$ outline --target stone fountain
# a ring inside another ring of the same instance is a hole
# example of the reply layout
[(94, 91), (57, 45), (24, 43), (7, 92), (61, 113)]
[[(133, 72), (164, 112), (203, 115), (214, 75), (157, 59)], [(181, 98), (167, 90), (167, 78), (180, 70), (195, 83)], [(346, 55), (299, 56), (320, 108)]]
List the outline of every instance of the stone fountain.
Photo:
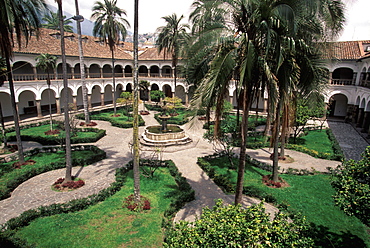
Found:
[(177, 125), (167, 124), (167, 120), (171, 117), (166, 115), (158, 116), (162, 122), (162, 125), (147, 126), (142, 136), (141, 144), (148, 146), (163, 146), (184, 145), (189, 143), (193, 141), (186, 135), (184, 130)]

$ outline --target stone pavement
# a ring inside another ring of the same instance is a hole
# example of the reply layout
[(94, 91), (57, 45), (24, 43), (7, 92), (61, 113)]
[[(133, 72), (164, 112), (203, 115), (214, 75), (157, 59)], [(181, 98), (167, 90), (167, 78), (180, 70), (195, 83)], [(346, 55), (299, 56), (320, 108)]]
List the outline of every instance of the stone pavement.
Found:
[(359, 160), (362, 158), (361, 155), (369, 144), (362, 136), (351, 124), (340, 121), (328, 121), (328, 125), (331, 129), (337, 140), (343, 152), (346, 159), (350, 159)]
[[(132, 129), (123, 129), (111, 126), (109, 122), (97, 121), (98, 125), (97, 127), (106, 130), (107, 135), (95, 143), (99, 148), (105, 150), (107, 154), (107, 158), (91, 165), (84, 167), (73, 167), (73, 173), (85, 180), (87, 186), (70, 192), (56, 192), (51, 190), (50, 186), (58, 177), (64, 177), (65, 169), (54, 170), (37, 176), (30, 179), (23, 183), (14, 190), (10, 198), (0, 201), (0, 224), (4, 223), (11, 218), (15, 217), (27, 210), (56, 203), (63, 203), (73, 199), (82, 198), (96, 193), (109, 186), (114, 180), (115, 169), (124, 165), (132, 158), (128, 144), (132, 141)], [(175, 220), (194, 220), (196, 215), (200, 216), (202, 207), (208, 206), (212, 207), (217, 199), (222, 198), (227, 203), (232, 204), (234, 197), (223, 193), (221, 189), (203, 172), (196, 162), (198, 157), (204, 156), (214, 153), (213, 146), (202, 138), (204, 130), (202, 129), (203, 123), (195, 118), (189, 123), (182, 126), (193, 142), (184, 146), (164, 148), (164, 159), (172, 159), (175, 163), (179, 170), (188, 181), (195, 191), (196, 199), (188, 204), (176, 214)], [(318, 170), (327, 166), (331, 162), (324, 160), (317, 160), (307, 155), (292, 151), (287, 152), (294, 158), (296, 162), (289, 165), (297, 167), (302, 166), (309, 169), (314, 166)], [(248, 150), (248, 154), (260, 160), (267, 160), (269, 153), (262, 149), (258, 150)], [(259, 200), (248, 197), (244, 197), (243, 202), (243, 206), (248, 206), (259, 202)], [(153, 117), (153, 111), (151, 114), (143, 117), (147, 125), (153, 125), (157, 123)], [(278, 209), (268, 204), (264, 204), (269, 213), (274, 213)], [(143, 149), (141, 155), (145, 157), (150, 153), (150, 149)], [(143, 133), (144, 127), (140, 127), (139, 132)]]

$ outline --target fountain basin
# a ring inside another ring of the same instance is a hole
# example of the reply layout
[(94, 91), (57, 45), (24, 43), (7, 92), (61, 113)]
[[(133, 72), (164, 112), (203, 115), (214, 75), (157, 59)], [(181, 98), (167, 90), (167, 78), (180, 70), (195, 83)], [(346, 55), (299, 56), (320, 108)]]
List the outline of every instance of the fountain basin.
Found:
[(187, 144), (192, 141), (191, 140), (185, 133), (183, 129), (176, 125), (169, 125), (171, 124), (167, 125), (167, 131), (161, 131), (162, 126), (158, 125), (159, 126), (150, 126), (146, 127), (144, 132), (142, 136), (142, 144), (149, 146), (161, 146), (182, 145)]

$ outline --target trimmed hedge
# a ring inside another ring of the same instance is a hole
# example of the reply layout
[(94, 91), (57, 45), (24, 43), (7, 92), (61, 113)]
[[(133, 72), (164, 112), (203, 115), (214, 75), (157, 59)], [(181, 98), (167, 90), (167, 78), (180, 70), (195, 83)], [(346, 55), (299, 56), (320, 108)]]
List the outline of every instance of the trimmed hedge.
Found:
[[(24, 212), (19, 216), (11, 219), (2, 226), (0, 233), (0, 247), (30, 247), (30, 245), (24, 240), (14, 237), (17, 230), (25, 226), (29, 225), (29, 223), (37, 218), (49, 216), (64, 213), (74, 212), (86, 209), (91, 206), (103, 201), (118, 192), (124, 184), (126, 180), (128, 172), (134, 167), (132, 161), (123, 167), (116, 169), (115, 178), (116, 176), (116, 181), (111, 184), (108, 188), (104, 189), (97, 194), (92, 195), (85, 198), (72, 200), (66, 203), (58, 204), (53, 204), (49, 206), (42, 206), (38, 208), (29, 210)], [(195, 199), (194, 191), (178, 170), (174, 163), (171, 161), (165, 161), (169, 169), (170, 173), (175, 179), (175, 180), (178, 185), (178, 194), (170, 196), (174, 198), (169, 207), (165, 212), (162, 224), (163, 227), (171, 225), (171, 220), (175, 213), (187, 202)]]
[[(127, 122), (119, 121), (112, 117), (112, 118), (97, 116), (98, 114), (112, 111), (112, 109), (102, 109), (104, 110), (95, 111), (90, 113), (90, 118), (93, 120), (98, 120), (107, 121), (109, 122), (114, 126), (121, 128), (132, 128), (133, 126), (133, 121)], [(139, 114), (139, 126), (144, 126), (145, 124), (145, 122)], [(75, 116), (79, 119), (84, 119), (84, 115), (83, 114), (79, 114)], [(117, 110), (121, 110), (126, 111), (125, 108), (126, 107), (118, 107)]]
[[(78, 132), (94, 132), (95, 134), (94, 136), (90, 137), (71, 137), (71, 143), (73, 144), (84, 143), (93, 143), (97, 141), (106, 135), (106, 131), (101, 129), (93, 128), (77, 128)], [(41, 136), (39, 135), (27, 135), (21, 134), (21, 140), (24, 141), (34, 141), (39, 143), (43, 145), (60, 145), (60, 139), (61, 139), (59, 135), (54, 136), (54, 135)], [(22, 126), (21, 129), (28, 129), (28, 128), (40, 126), (45, 125), (49, 125), (49, 123), (47, 122), (41, 122), (37, 123), (31, 124), (24, 126)], [(8, 141), (16, 141), (16, 136), (14, 135), (8, 135), (7, 137)], [(14, 131), (14, 127), (6, 130), (7, 133), (12, 132)], [(59, 122), (54, 122), (54, 124), (61, 123)]]
[[(10, 196), (11, 192), (22, 183), (31, 178), (37, 175), (50, 171), (58, 169), (65, 168), (65, 162), (60, 162), (56, 161), (45, 165), (41, 167), (26, 167), (25, 169), (21, 169), (17, 170), (17, 175), (13, 178), (11, 180), (5, 181), (2, 180), (0, 184), (0, 201)], [(106, 158), (106, 152), (100, 149), (95, 146), (87, 145), (81, 145), (79, 146), (73, 146), (72, 149), (73, 151), (84, 150), (90, 150), (94, 152), (94, 154), (86, 159), (82, 158), (76, 158), (72, 160), (72, 166), (83, 166), (91, 164)], [(31, 156), (41, 152), (42, 153), (48, 153), (57, 152), (63, 149), (59, 147), (53, 147), (51, 148), (36, 148), (30, 151), (25, 152), (25, 157)]]

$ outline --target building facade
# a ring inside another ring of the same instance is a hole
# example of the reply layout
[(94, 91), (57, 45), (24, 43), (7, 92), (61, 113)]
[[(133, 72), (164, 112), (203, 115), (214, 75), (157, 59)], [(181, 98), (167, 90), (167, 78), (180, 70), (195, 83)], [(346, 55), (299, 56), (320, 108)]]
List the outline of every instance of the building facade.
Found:
[[(61, 99), (64, 95), (60, 46), (60, 34), (54, 30), (41, 29), (39, 37), (33, 36), (25, 47), (19, 48), (15, 46), (13, 62), (13, 74), (17, 106), (20, 115), (41, 116), (49, 114), (49, 103), (52, 104), (53, 113), (60, 113), (63, 107)], [(325, 101), (328, 105), (329, 116), (342, 118), (355, 123), (365, 132), (369, 132), (370, 120), (370, 41), (352, 41), (348, 42), (336, 42), (331, 44), (332, 49), (326, 56), (326, 64), (330, 77), (328, 86), (324, 93)], [(89, 36), (83, 36), (83, 46), (89, 107), (102, 106), (112, 103), (113, 97), (118, 98), (123, 91), (133, 91), (133, 44), (124, 42), (115, 48), (115, 71), (116, 84), (115, 95), (113, 95), (112, 68), (111, 53), (108, 46), (102, 43), (96, 38)], [(188, 104), (195, 90), (194, 86), (188, 85), (185, 79), (179, 78), (175, 88), (173, 76), (174, 72), (170, 56), (163, 54), (158, 54), (156, 48), (141, 47), (139, 53), (139, 80), (147, 80), (150, 84), (148, 92), (141, 91), (141, 99), (150, 100), (150, 90), (162, 90), (166, 96), (172, 96), (174, 92), (177, 97), (181, 98), (184, 104)], [(79, 108), (83, 106), (77, 34), (67, 34), (65, 38), (67, 62), (68, 88), (69, 102)], [(42, 53), (47, 53), (57, 56), (57, 67), (51, 74), (51, 83), (49, 88), (46, 82), (46, 73), (36, 67), (36, 57)], [(4, 116), (12, 116), (10, 93), (7, 81), (0, 88), (0, 100)], [(235, 84), (231, 81), (227, 98), (235, 107), (237, 103)], [(258, 103), (254, 103), (252, 108), (267, 111), (267, 95), (260, 97)]]

